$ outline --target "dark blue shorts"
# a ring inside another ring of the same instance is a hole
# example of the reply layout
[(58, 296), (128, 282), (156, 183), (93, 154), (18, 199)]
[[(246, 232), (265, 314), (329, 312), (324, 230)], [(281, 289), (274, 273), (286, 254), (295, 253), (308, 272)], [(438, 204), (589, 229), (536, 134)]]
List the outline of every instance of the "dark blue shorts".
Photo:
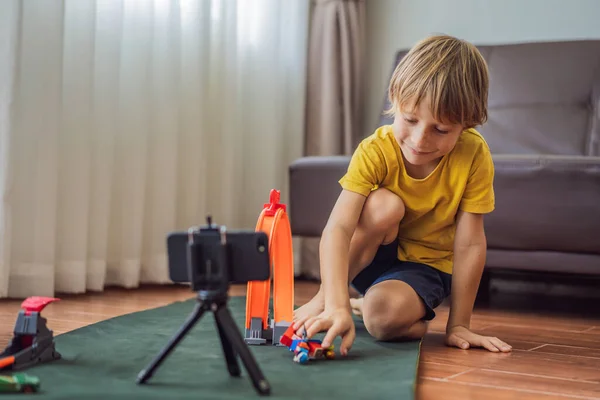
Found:
[(370, 264), (353, 279), (352, 286), (358, 291), (364, 295), (370, 287), (380, 282), (388, 280), (399, 280), (405, 282), (412, 287), (423, 301), (426, 309), (424, 320), (432, 320), (435, 316), (434, 309), (442, 303), (450, 294), (452, 276), (427, 265), (411, 262), (401, 261), (397, 257), (398, 240), (389, 244), (381, 246)]

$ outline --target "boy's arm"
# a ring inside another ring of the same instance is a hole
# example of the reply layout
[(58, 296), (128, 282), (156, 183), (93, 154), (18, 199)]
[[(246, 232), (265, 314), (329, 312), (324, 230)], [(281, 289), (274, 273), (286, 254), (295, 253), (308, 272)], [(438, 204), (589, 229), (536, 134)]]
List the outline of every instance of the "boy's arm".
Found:
[(306, 322), (307, 334), (309, 338), (318, 332), (327, 331), (322, 343), (324, 347), (330, 346), (338, 335), (342, 338), (340, 349), (341, 355), (347, 355), (355, 338), (355, 329), (350, 306), (348, 287), (349, 261), (348, 257), (350, 242), (356, 228), (366, 197), (361, 194), (344, 189), (335, 204), (322, 235), (320, 247), (321, 282), (324, 293), (324, 310), (320, 315), (310, 319)]
[(350, 308), (348, 288), (349, 261), (348, 257), (350, 242), (356, 228), (366, 197), (360, 194), (343, 189), (336, 202), (321, 237), (320, 248), (321, 278), (325, 296), (325, 309)]
[(483, 227), (483, 215), (469, 213), (459, 210), (457, 217), (457, 224), (454, 249), (454, 265), (452, 277), (451, 308), (448, 323), (448, 327), (462, 326), (468, 329), (470, 328), (470, 320), (475, 299), (483, 269), (485, 264), (487, 243)]
[(484, 230), (483, 215), (470, 213), (459, 210), (457, 218), (457, 225), (455, 237), (454, 256), (454, 263), (451, 293), (451, 308), (447, 326), (447, 341), (449, 345), (465, 349), (472, 346), (484, 347), (493, 352), (504, 351), (510, 351), (511, 347), (495, 337), (486, 337), (472, 333), (470, 329), (470, 321), (478, 288), (485, 263), (487, 243)]
[(339, 180), (342, 190), (333, 208), (321, 237), (320, 246), (320, 266), (322, 286), (325, 294), (325, 309), (331, 309), (350, 308), (348, 285), (349, 261), (349, 249), (351, 239), (356, 229), (362, 210), (367, 198), (374, 187), (382, 182), (385, 174), (385, 159), (378, 140), (372, 136), (361, 141), (351, 158), (346, 174)]
[(338, 335), (342, 337), (340, 349), (342, 355), (347, 354), (355, 337), (355, 332), (350, 303), (348, 286), (349, 282), (349, 251), (351, 239), (357, 226), (365, 202), (372, 189), (381, 183), (385, 174), (385, 159), (379, 142), (374, 135), (365, 139), (359, 144), (350, 161), (347, 172), (339, 181), (342, 190), (334, 206), (321, 236), (319, 252), (320, 258), (321, 288), (324, 295), (324, 307), (320, 315), (308, 319), (305, 324), (309, 338), (318, 332), (327, 331), (322, 343), (325, 347), (329, 346)]

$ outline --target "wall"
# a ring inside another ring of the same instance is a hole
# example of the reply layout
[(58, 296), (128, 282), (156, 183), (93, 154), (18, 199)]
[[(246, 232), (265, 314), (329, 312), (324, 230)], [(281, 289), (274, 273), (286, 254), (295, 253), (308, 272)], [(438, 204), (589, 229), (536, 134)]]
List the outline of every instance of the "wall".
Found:
[(365, 135), (370, 134), (377, 124), (393, 62), (395, 52), (401, 48), (408, 48), (418, 40), (432, 33), (445, 33), (457, 36), (477, 44), (489, 44), (593, 38), (600, 38), (600, 0), (594, 0), (488, 0), (367, 0), (367, 103), (365, 109)]

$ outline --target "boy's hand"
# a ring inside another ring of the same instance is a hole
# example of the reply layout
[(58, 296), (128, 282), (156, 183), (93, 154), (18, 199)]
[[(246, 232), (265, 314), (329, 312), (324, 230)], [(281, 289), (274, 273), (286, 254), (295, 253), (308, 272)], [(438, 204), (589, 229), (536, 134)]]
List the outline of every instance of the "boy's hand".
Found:
[(342, 340), (340, 348), (340, 352), (343, 356), (347, 355), (355, 339), (355, 327), (350, 309), (346, 308), (338, 308), (336, 309), (323, 311), (320, 315), (310, 318), (303, 323), (303, 321), (298, 321), (294, 323), (295, 330), (301, 334), (303, 325), (306, 330), (306, 334), (309, 339), (319, 332), (327, 331), (322, 343), (323, 348), (331, 345), (337, 336), (341, 336)]
[(513, 348), (506, 343), (495, 337), (482, 336), (474, 333), (465, 327), (461, 326), (456, 326), (449, 329), (446, 336), (446, 345), (456, 347), (463, 349), (467, 349), (471, 347), (482, 347), (492, 352), (510, 352)]

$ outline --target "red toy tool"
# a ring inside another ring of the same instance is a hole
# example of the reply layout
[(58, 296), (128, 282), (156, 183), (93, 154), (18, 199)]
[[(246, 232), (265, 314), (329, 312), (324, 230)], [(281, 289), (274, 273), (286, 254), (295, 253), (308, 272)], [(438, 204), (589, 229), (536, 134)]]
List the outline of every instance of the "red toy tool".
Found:
[(41, 312), (48, 304), (61, 299), (46, 297), (31, 297), (23, 301), (15, 325), (14, 332), (14, 336), (4, 352), (0, 356), (0, 371), (5, 370), (17, 371), (30, 367), (36, 364), (60, 359), (61, 355), (55, 350), (55, 345), (52, 331), (47, 328), (46, 319), (41, 316)]

